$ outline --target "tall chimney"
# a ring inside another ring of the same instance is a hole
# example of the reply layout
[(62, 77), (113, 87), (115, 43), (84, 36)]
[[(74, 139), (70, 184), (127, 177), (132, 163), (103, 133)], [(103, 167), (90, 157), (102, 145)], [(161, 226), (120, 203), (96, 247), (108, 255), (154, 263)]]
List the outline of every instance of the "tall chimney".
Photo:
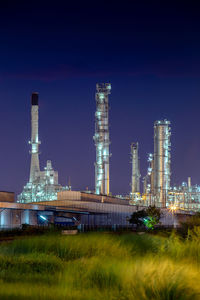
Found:
[(30, 177), (29, 182), (31, 182), (31, 183), (38, 179), (40, 176), (39, 156), (39, 146), (40, 142), (38, 138), (38, 93), (34, 92), (31, 97), (31, 141), (29, 142), (31, 145), (31, 151), (30, 149), (31, 158)]

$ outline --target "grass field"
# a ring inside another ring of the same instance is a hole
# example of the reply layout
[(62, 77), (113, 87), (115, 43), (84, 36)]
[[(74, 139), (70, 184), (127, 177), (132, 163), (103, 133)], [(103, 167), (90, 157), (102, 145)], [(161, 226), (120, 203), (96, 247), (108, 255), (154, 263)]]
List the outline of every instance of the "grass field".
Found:
[(168, 237), (146, 234), (141, 235), (135, 234), (112, 234), (100, 233), (82, 234), (75, 236), (60, 236), (59, 234), (25, 238), (16, 240), (10, 243), (1, 243), (0, 248), (0, 299), (89, 299), (93, 300), (104, 299), (134, 299), (138, 300), (153, 299), (179, 300), (184, 299), (200, 299), (200, 274), (199, 270), (200, 264), (200, 227), (190, 232), (187, 239), (182, 239), (174, 234)]

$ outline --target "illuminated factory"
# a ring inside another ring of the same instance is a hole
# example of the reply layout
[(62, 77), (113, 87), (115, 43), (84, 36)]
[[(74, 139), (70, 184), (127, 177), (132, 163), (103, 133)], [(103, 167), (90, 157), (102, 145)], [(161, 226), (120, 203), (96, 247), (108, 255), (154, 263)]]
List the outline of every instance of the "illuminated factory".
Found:
[(58, 172), (53, 170), (51, 161), (48, 160), (44, 171), (40, 171), (39, 154), (39, 146), (41, 143), (39, 140), (39, 134), (38, 130), (39, 126), (39, 112), (38, 97), (38, 93), (32, 93), (31, 100), (31, 140), (29, 143), (31, 146), (30, 155), (31, 153), (31, 158), (30, 175), (28, 183), (24, 187), (22, 193), (18, 197), (18, 202), (23, 203), (38, 202), (46, 200), (49, 201), (57, 199), (57, 192), (63, 189), (58, 183)]
[(154, 154), (150, 153), (148, 156), (148, 165), (147, 174), (143, 180), (143, 194), (140, 194), (136, 184), (139, 172), (138, 144), (132, 147), (131, 155), (132, 159), (132, 187), (130, 195), (130, 204), (135, 205), (140, 205), (145, 206), (154, 205), (161, 208), (172, 207), (178, 209), (192, 211), (198, 211), (200, 208), (200, 186), (192, 186), (190, 177), (188, 178), (188, 182), (183, 182), (181, 186), (170, 186), (170, 180), (171, 170), (170, 166), (171, 162), (170, 157), (170, 145), (171, 147), (170, 139), (171, 133), (170, 122), (167, 120), (159, 120), (154, 123)]
[[(141, 192), (141, 178), (139, 158), (139, 145), (133, 136), (135, 142), (131, 144), (131, 187), (130, 192), (125, 195), (112, 196), (110, 189), (110, 176), (109, 172), (110, 160), (109, 108), (109, 96), (111, 93), (111, 83), (102, 83), (96, 85), (96, 104), (94, 142), (96, 149), (96, 154), (94, 184), (94, 191), (72, 191), (70, 187), (62, 187), (58, 182), (58, 172), (54, 170), (50, 160), (47, 160), (47, 164), (43, 171), (41, 171), (39, 157), (40, 151), (39, 128), (38, 117), (39, 113), (38, 98), (38, 93), (31, 94), (31, 139), (29, 143), (31, 147), (30, 152), (31, 157), (30, 162), (30, 175), (28, 181), (15, 202), (14, 193), (4, 192), (0, 192), (0, 228), (11, 228), (20, 226), (24, 223), (32, 225), (55, 223), (53, 224), (60, 224), (105, 225), (122, 225), (128, 226), (128, 219), (134, 211), (142, 209), (150, 205), (154, 205), (161, 208), (162, 214), (161, 224), (172, 225), (177, 224), (188, 215), (200, 210), (200, 186), (192, 186), (190, 176), (187, 181), (178, 186), (173, 186), (170, 181), (171, 174), (170, 139), (171, 134), (170, 123), (168, 120), (159, 120), (154, 123), (154, 146), (153, 153), (148, 154), (148, 164), (147, 173), (143, 180), (143, 192)], [(175, 214), (170, 214), (168, 208), (172, 208), (176, 210)]]
[(170, 122), (166, 120), (161, 121), (156, 121), (154, 124), (154, 154), (149, 154), (148, 159), (149, 164), (147, 174), (144, 178), (144, 190), (143, 188), (144, 193), (142, 198), (149, 205), (154, 205), (158, 207), (166, 207), (168, 200), (168, 195), (170, 188), (170, 145), (171, 147), (170, 140), (170, 134), (171, 136), (170, 127)]
[[(163, 208), (174, 206), (180, 209), (187, 210), (198, 210), (200, 207), (200, 186), (191, 186), (191, 179), (189, 178), (188, 183), (184, 183), (178, 187), (173, 187), (170, 183), (171, 168), (170, 149), (171, 145), (170, 140), (171, 133), (170, 122), (166, 120), (155, 121), (154, 126), (154, 151), (148, 155), (148, 167), (146, 176), (143, 179), (143, 193), (141, 193), (140, 186), (141, 177), (139, 163), (139, 146), (137, 142), (131, 144), (131, 190), (129, 195), (123, 196), (111, 196), (110, 189), (110, 176), (109, 172), (110, 156), (109, 113), (109, 96), (111, 93), (111, 83), (98, 83), (96, 86), (96, 92), (95, 133), (93, 138), (96, 149), (95, 176), (95, 182), (94, 191), (87, 191), (86, 195), (96, 201), (100, 199), (102, 203), (110, 202), (118, 204), (119, 200), (129, 205), (146, 206), (153, 205)], [(39, 154), (39, 148), (40, 144), (38, 130), (38, 93), (33, 93), (31, 97), (31, 141), (29, 142), (31, 146), (31, 156), (30, 177), (22, 192), (18, 197), (18, 202), (25, 203), (56, 201), (60, 199), (60, 195), (65, 195), (65, 198), (70, 197), (70, 187), (62, 187), (58, 182), (58, 172), (53, 170), (52, 165), (49, 159), (44, 171), (40, 171)]]

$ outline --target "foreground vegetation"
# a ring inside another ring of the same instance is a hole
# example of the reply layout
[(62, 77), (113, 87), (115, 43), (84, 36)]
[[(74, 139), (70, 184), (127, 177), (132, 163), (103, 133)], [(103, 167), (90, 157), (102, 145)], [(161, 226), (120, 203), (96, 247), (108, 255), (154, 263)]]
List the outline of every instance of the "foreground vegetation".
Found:
[(104, 299), (137, 299), (141, 300), (150, 299), (200, 299), (199, 271), (200, 263), (200, 227), (194, 227), (185, 239), (173, 234), (169, 237), (159, 235), (130, 233), (120, 235), (116, 234), (96, 233), (82, 234), (75, 236), (46, 235), (21, 239), (8, 243), (1, 243), (0, 248), (0, 299), (89, 299), (93, 300)]

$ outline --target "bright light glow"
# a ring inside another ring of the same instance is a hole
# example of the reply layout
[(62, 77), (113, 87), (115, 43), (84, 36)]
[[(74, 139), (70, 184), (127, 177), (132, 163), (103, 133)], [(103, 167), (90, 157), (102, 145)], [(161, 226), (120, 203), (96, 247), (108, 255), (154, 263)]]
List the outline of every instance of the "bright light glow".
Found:
[(48, 220), (44, 217), (45, 216), (40, 215), (40, 218), (46, 221)]
[(95, 129), (95, 138), (94, 138), (96, 149), (95, 177), (95, 184), (96, 194), (102, 193), (103, 194), (109, 194), (109, 143), (110, 145), (109, 136), (109, 130), (108, 113), (109, 109), (108, 104), (108, 94), (110, 94), (111, 84), (97, 84), (96, 103), (97, 104), (95, 116), (96, 116), (95, 120), (96, 124)]
[(169, 207), (170, 211), (176, 211), (177, 209), (178, 208), (174, 205), (172, 205)]
[(99, 93), (99, 97), (100, 99), (104, 99), (104, 94), (103, 93)]

